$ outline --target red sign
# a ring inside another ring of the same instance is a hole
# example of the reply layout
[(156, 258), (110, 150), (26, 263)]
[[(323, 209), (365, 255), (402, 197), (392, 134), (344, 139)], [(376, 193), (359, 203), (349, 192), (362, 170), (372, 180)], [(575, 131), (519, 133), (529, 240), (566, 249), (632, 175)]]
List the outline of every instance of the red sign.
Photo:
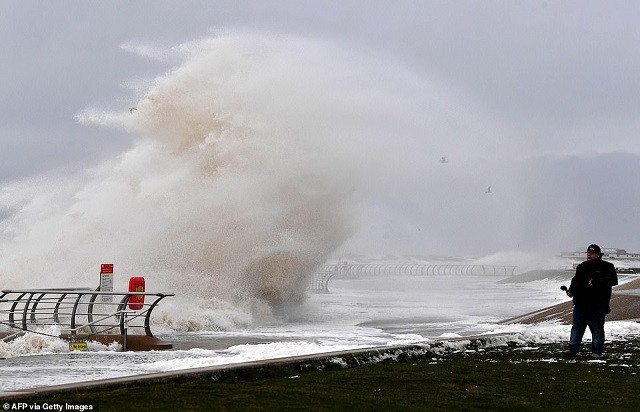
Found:
[(101, 274), (113, 274), (113, 264), (101, 264)]

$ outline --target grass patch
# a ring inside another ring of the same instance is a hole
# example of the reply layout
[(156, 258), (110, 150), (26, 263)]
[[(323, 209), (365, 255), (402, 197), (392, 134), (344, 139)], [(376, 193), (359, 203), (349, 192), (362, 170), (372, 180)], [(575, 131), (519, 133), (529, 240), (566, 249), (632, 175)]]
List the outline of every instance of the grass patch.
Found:
[[(429, 354), (400, 356), (398, 360), (346, 368), (330, 362), (286, 364), (218, 372), (196, 378), (173, 378), (167, 382), (131, 384), (125, 387), (100, 388), (82, 392), (66, 392), (18, 400), (32, 404), (92, 405), (92, 410), (107, 411), (137, 410), (152, 411), (178, 410), (247, 411), (302, 411), (369, 410), (399, 411), (504, 410), (532, 411), (553, 409), (574, 410), (638, 410), (640, 406), (640, 341), (608, 343), (605, 360), (593, 361), (585, 355), (567, 359), (558, 356), (563, 348), (560, 344), (543, 345), (536, 348), (525, 348), (514, 346), (462, 351), (440, 355)], [(356, 357), (342, 360), (351, 366), (361, 363)]]

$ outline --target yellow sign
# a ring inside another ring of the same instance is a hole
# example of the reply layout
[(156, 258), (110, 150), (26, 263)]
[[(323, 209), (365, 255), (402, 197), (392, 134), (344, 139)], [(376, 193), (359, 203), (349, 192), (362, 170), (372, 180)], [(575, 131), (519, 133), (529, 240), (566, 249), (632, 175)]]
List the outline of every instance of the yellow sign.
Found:
[(87, 351), (87, 343), (85, 342), (69, 342), (69, 349), (72, 351)]

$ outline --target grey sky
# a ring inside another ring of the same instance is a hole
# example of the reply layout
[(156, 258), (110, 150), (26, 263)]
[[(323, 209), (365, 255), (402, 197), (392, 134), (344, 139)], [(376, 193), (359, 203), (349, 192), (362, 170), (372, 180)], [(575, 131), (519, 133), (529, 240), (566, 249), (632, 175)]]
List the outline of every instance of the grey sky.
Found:
[[(348, 245), (359, 251), (423, 253), (491, 253), (506, 249), (559, 251), (595, 242), (640, 251), (639, 225), (635, 218), (640, 200), (640, 115), (640, 28), (640, 3), (624, 1), (317, 1), (71, 1), (61, 2), (3, 1), (0, 5), (0, 76), (0, 183), (63, 169), (80, 169), (125, 152), (136, 136), (119, 131), (78, 123), (73, 117), (87, 107), (127, 108), (140, 98), (122, 85), (137, 78), (160, 75), (172, 66), (124, 52), (121, 46), (129, 42), (167, 47), (210, 35), (217, 30), (245, 29), (327, 39), (355, 50), (378, 52), (448, 92), (452, 116), (476, 117), (478, 134), (463, 134), (461, 129), (448, 133), (447, 122), (438, 122), (443, 152), (416, 155), (417, 136), (406, 147), (406, 162), (387, 184), (373, 191), (367, 230)], [(487, 205), (483, 190), (493, 184), (493, 205)], [(476, 156), (465, 169), (455, 162)], [(441, 154), (451, 157), (448, 165), (437, 164)], [(458, 183), (459, 190), (442, 183), (449, 178)], [(445, 166), (449, 177), (438, 175)]]

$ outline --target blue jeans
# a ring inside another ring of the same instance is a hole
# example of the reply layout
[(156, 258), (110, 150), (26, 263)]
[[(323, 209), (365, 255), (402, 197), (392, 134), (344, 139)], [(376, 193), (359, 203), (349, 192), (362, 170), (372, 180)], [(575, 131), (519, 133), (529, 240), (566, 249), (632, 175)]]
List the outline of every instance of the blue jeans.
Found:
[(604, 329), (605, 318), (607, 306), (575, 305), (573, 311), (573, 319), (569, 344), (568, 349), (575, 354), (579, 352), (582, 339), (587, 326), (589, 327), (592, 335), (592, 353), (603, 354), (605, 336)]

